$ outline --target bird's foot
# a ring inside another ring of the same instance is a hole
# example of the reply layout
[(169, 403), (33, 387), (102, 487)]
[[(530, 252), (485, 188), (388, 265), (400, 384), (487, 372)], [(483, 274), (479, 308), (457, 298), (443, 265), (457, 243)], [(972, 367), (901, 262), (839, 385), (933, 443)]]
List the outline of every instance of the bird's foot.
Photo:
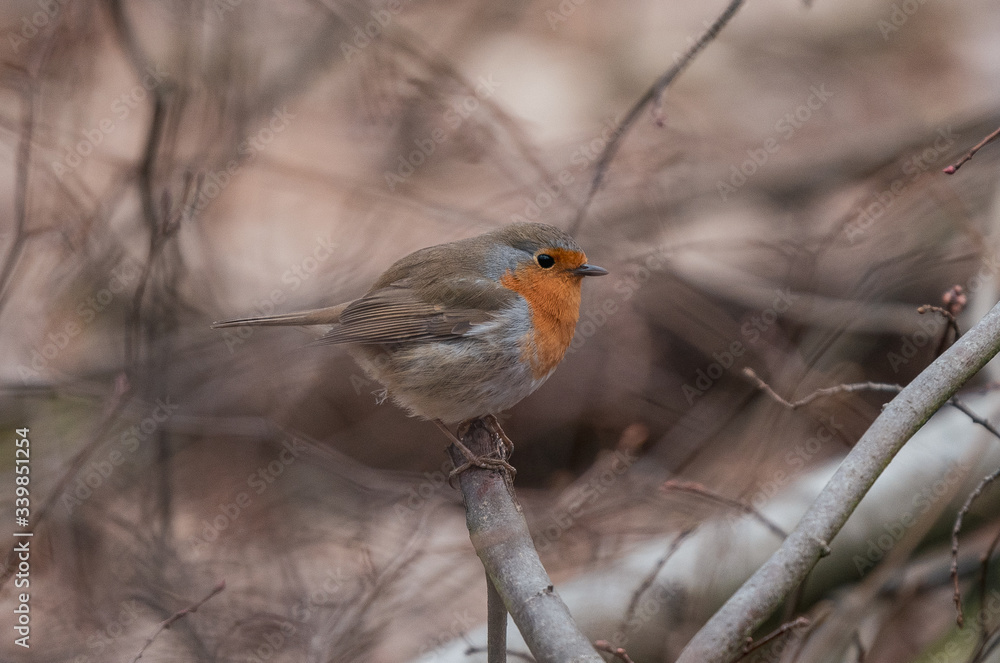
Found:
[(512, 455), (514, 448), (514, 444), (501, 428), (499, 421), (495, 415), (489, 414), (482, 418), (489, 428), (494, 437), (503, 443), (505, 448), (505, 457), (508, 458)]
[[(502, 442), (503, 446), (498, 448), (494, 454), (480, 456), (471, 451), (460, 439), (467, 434), (473, 420), (466, 421), (458, 426), (458, 435), (452, 433), (440, 420), (435, 420), (436, 424), (452, 441), (455, 446), (465, 458), (466, 462), (455, 467), (449, 474), (449, 479), (453, 478), (472, 467), (503, 472), (511, 482), (517, 471), (506, 459), (509, 455), (509, 451), (513, 446), (503, 433), (491, 414), (486, 420), (493, 438)], [(489, 419), (493, 419), (492, 424)]]

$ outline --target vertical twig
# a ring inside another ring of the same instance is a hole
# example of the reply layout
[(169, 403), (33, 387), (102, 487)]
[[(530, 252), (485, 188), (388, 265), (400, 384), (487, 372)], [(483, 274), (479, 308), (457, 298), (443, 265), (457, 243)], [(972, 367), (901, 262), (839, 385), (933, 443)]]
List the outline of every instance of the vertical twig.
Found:
[(488, 617), (487, 621), (488, 635), (488, 663), (506, 663), (507, 627), (507, 611), (502, 599), (491, 579), (487, 575), (486, 579), (487, 589), (487, 599)]

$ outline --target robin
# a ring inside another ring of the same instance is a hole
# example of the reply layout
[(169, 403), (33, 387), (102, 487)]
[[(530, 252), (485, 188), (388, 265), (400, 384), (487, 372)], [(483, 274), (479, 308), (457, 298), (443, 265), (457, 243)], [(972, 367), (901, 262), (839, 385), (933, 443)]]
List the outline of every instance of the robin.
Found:
[[(584, 252), (571, 236), (555, 227), (538, 223), (512, 224), (475, 237), (421, 249), (403, 257), (382, 274), (366, 294), (357, 299), (334, 306), (293, 313), (216, 322), (214, 329), (247, 325), (328, 326), (317, 344), (344, 344), (369, 377), (384, 386), (388, 396), (411, 415), (435, 422), (469, 461), (454, 471), (459, 472), (470, 466), (513, 469), (502, 459), (476, 457), (459, 439), (465, 424), (483, 416), (506, 445), (511, 445), (494, 418), (538, 389), (551, 375), (569, 347), (579, 315), (583, 277), (606, 275), (605, 269), (588, 263)], [(447, 424), (460, 423), (458, 437), (452, 433)]]

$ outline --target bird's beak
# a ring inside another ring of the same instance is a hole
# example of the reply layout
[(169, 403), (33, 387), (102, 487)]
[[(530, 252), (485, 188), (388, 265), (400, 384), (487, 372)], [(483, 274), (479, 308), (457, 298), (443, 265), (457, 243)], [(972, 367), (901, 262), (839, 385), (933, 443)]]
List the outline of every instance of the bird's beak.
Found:
[(607, 275), (609, 272), (605, 269), (598, 266), (585, 263), (577, 268), (571, 270), (571, 274), (582, 276), (598, 276)]

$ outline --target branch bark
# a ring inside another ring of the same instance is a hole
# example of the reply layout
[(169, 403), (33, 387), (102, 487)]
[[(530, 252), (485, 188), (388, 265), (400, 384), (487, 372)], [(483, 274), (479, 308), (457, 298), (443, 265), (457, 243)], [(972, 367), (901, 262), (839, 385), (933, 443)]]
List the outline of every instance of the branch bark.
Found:
[(828, 544), (838, 533), (872, 485), (907, 440), (1000, 350), (1000, 307), (999, 303), (984, 318), (901, 391), (885, 408), (848, 455), (832, 478), (783, 544), (695, 635), (679, 657), (677, 663), (725, 663), (738, 655), (746, 637), (768, 618), (828, 550)]
[[(604, 663), (602, 659), (574, 622), (565, 604), (555, 591), (553, 585), (538, 556), (521, 510), (501, 472), (471, 467), (458, 476), (464, 498), (471, 541), (486, 570), (487, 580), (493, 584), (532, 654), (539, 663)], [(476, 455), (487, 455), (495, 451), (496, 444), (483, 420), (475, 420), (461, 441)], [(465, 463), (465, 457), (452, 445), (448, 450), (455, 465)]]

